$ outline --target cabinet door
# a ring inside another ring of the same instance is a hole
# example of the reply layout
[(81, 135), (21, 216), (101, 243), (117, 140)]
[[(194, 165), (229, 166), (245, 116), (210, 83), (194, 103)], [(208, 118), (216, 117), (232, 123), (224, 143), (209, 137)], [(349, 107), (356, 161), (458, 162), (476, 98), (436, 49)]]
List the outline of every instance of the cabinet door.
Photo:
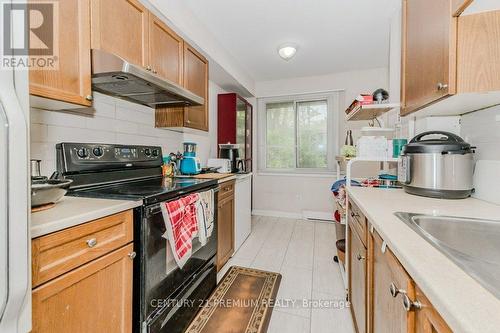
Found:
[(403, 5), (403, 16), (402, 93), (402, 114), (406, 115), (456, 92), (456, 33), (457, 23), (456, 18), (452, 17), (451, 0), (404, 0)]
[(411, 332), (420, 333), (451, 333), (452, 331), (443, 319), (435, 309), (427, 298), (417, 286), (416, 291), (416, 299), (420, 304), (420, 309), (415, 309), (415, 330)]
[(198, 52), (188, 44), (184, 42), (184, 87), (194, 93), (204, 98), (205, 102), (204, 105), (192, 107), (186, 107), (184, 115), (184, 125), (187, 127), (201, 130), (208, 131), (208, 61)]
[(218, 204), (218, 240), (217, 263), (217, 270), (220, 270), (229, 259), (232, 255), (234, 251), (234, 195), (231, 195), (220, 200)]
[(183, 54), (183, 41), (178, 35), (165, 25), (162, 21), (152, 14), (150, 12), (149, 27), (149, 52), (150, 64), (153, 72), (164, 78), (180, 85), (182, 84)]
[(403, 299), (402, 300), (403, 293), (408, 293), (410, 298), (414, 300), (414, 286), (411, 279), (388, 248), (382, 253), (382, 240), (376, 232), (370, 235), (369, 239), (373, 253), (372, 276), (372, 298), (370, 306), (372, 312), (371, 325), (373, 333), (393, 333), (414, 332), (413, 323), (414, 313), (406, 311), (402, 305)]
[(351, 303), (351, 311), (358, 333), (362, 333), (366, 332), (366, 285), (366, 262), (367, 252), (355, 230), (349, 225), (349, 291), (350, 295), (349, 299)]
[[(54, 18), (58, 20), (57, 40), (59, 42), (54, 46), (59, 48), (58, 67), (56, 70), (30, 70), (29, 74), (30, 90), (30, 94), (38, 96), (86, 106), (91, 106), (91, 68), (90, 45), (90, 5), (89, 0), (74, 1), (70, 0), (63, 0), (58, 2), (58, 15)], [(33, 3), (44, 2), (40, 0), (32, 0)]]
[(131, 332), (132, 320), (132, 270), (133, 264), (130, 255), (133, 251), (133, 245), (130, 244), (93, 261), (33, 290), (32, 298), (33, 314), (33, 333), (72, 332), (121, 332)]
[(100, 49), (118, 55), (127, 61), (137, 65), (147, 67), (148, 65), (148, 25), (149, 13), (145, 7), (136, 0), (91, 0), (92, 48)]

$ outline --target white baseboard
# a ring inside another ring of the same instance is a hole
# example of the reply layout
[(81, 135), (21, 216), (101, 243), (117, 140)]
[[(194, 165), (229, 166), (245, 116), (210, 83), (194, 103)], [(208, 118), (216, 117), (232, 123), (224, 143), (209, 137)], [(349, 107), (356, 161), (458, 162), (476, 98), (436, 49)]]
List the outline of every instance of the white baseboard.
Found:
[(252, 215), (266, 216), (271, 217), (278, 217), (285, 218), (302, 219), (303, 215), (299, 213), (294, 213), (278, 211), (268, 210), (254, 210), (256, 209), (252, 210)]
[(302, 215), (304, 219), (312, 220), (325, 221), (334, 221), (333, 216), (334, 215), (330, 212), (309, 211), (304, 211), (303, 210)]
[(302, 219), (318, 221), (333, 221), (332, 213), (328, 212), (306, 211), (301, 212), (303, 213), (293, 213), (280, 211), (268, 210), (256, 210), (252, 210), (252, 215), (256, 215), (272, 217), (289, 218), (298, 219)]

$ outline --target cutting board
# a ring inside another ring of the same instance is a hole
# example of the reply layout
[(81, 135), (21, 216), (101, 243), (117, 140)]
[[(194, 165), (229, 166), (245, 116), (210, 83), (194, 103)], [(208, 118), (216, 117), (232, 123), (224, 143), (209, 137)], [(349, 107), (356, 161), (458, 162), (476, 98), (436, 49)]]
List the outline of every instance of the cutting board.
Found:
[(233, 174), (229, 173), (206, 173), (204, 174), (200, 174), (193, 176), (193, 178), (204, 179), (221, 179), (233, 176)]
[(487, 201), (494, 204), (500, 205), (500, 197), (499, 193), (500, 189), (500, 161), (490, 160), (480, 160), (476, 162), (473, 181), (475, 189), (475, 193), (471, 196), (481, 200)]

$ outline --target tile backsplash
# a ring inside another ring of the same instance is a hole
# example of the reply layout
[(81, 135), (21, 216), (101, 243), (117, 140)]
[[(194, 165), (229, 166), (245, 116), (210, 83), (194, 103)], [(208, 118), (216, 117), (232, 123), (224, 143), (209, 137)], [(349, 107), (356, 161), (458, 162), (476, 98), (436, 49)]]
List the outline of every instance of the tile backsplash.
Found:
[(466, 141), (477, 148), (475, 156), (476, 160), (500, 160), (500, 106), (496, 106), (487, 109), (467, 114), (461, 117), (461, 135), (464, 139)]
[[(31, 158), (42, 160), (42, 174), (50, 175), (56, 168), (55, 144), (62, 142), (75, 142), (108, 143), (147, 145), (154, 145), (161, 146), (164, 154), (174, 151), (181, 150), (185, 134), (169, 130), (155, 128), (154, 110), (150, 108), (100, 94), (94, 92), (94, 108), (60, 112), (31, 109)], [(203, 135), (196, 135), (197, 139), (204, 142)]]

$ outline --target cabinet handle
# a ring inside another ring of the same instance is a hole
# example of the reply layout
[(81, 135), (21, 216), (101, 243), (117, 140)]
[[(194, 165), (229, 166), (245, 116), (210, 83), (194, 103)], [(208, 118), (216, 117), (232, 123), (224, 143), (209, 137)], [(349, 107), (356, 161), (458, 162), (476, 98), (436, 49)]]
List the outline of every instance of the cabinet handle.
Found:
[(357, 257), (356, 257), (358, 261), (360, 261), (365, 259), (365, 257), (360, 254), (357, 254)]
[(148, 71), (151, 71), (151, 66), (147, 65), (149, 66), (147, 66), (144, 68)]
[(360, 217), (360, 215), (356, 213), (352, 212), (351, 213), (351, 217)]
[(128, 255), (131, 260), (133, 260), (136, 256), (136, 252), (135, 251), (128, 254)]
[(85, 98), (87, 101), (92, 101), (93, 100), (93, 96), (91, 95), (86, 95)]
[(154, 69), (151, 71), (155, 74), (157, 74), (157, 71)]
[(391, 283), (390, 286), (390, 292), (391, 296), (395, 298), (398, 294), (406, 295), (406, 291), (402, 289), (397, 288), (395, 284), (396, 283)]
[(448, 84), (444, 84), (440, 82), (440, 83), (437, 84), (437, 88), (439, 92), (440, 91), (444, 90), (448, 88)]
[(186, 123), (188, 123), (188, 124), (192, 122), (188, 119), (187, 121), (186, 119)]
[(86, 242), (88, 247), (91, 248), (95, 247), (97, 244), (97, 240), (96, 238), (92, 238), (92, 239), (87, 240), (87, 242)]
[(417, 300), (415, 301), (411, 301), (407, 294), (404, 294), (403, 297), (403, 305), (404, 309), (408, 312), (415, 310), (418, 310), (422, 308), (422, 306), (421, 302)]

